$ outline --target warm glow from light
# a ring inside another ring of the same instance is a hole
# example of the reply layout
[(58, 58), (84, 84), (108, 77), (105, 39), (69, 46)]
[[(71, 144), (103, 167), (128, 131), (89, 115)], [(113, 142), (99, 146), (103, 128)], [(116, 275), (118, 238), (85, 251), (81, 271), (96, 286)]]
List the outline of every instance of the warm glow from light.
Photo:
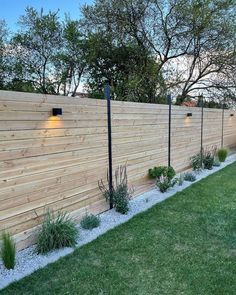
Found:
[(185, 126), (190, 126), (191, 124), (191, 117), (189, 117), (185, 116), (184, 123)]
[(43, 128), (48, 129), (61, 128), (65, 127), (63, 125), (63, 122), (61, 118), (57, 116), (50, 116), (47, 121), (45, 121), (42, 127)]

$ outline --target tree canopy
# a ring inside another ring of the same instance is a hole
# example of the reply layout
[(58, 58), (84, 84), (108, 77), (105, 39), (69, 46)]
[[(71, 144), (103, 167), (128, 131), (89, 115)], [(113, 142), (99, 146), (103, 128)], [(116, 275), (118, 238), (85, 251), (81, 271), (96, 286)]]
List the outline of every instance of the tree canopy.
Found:
[(85, 83), (90, 96), (102, 98), (104, 83), (110, 81), (113, 99), (158, 103), (164, 103), (167, 93), (173, 93), (179, 104), (192, 98), (196, 98), (201, 94), (210, 101), (218, 101), (228, 98), (236, 101), (236, 82), (235, 78), (236, 62), (236, 12), (234, 0), (95, 0), (93, 5), (83, 5), (81, 18), (77, 20), (72, 20), (66, 16), (61, 20), (56, 12), (44, 13), (43, 9), (38, 11), (31, 7), (26, 8), (25, 14), (18, 19), (19, 31), (10, 35), (5, 22), (1, 20), (0, 39), (0, 89), (10, 89), (24, 91), (31, 91), (75, 96), (81, 81)]

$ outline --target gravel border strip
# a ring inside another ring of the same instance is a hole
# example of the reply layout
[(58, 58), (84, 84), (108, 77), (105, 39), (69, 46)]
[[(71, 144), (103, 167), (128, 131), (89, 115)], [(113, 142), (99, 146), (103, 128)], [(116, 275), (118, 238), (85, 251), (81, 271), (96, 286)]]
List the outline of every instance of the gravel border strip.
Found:
[[(118, 213), (113, 209), (100, 214), (101, 222), (100, 226), (92, 230), (85, 230), (79, 227), (79, 238), (76, 247), (79, 247), (92, 241), (109, 230), (127, 221), (137, 214), (146, 210), (172, 196), (177, 192), (181, 191), (190, 186), (193, 183), (184, 181), (183, 185), (181, 186), (176, 185), (165, 193), (161, 193), (155, 189), (149, 191), (135, 198), (130, 201), (130, 209), (127, 215), (123, 215)], [(51, 252), (46, 255), (37, 255), (35, 252), (35, 245), (20, 251), (16, 255), (16, 267), (12, 270), (5, 269), (1, 260), (0, 261), (0, 290), (11, 283), (31, 274), (35, 271), (46, 266), (50, 263), (57, 261), (61, 257), (73, 252), (75, 248), (65, 248)], [(194, 183), (218, 171), (236, 161), (236, 153), (228, 157), (224, 163), (222, 163), (220, 167), (215, 167), (211, 170), (204, 170), (196, 174), (197, 179)]]

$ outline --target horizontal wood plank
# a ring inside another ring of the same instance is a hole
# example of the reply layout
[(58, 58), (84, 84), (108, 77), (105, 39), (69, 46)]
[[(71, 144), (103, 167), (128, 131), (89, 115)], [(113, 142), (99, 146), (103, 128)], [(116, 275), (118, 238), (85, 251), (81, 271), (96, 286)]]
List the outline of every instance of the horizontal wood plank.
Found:
[[(0, 91), (0, 230), (5, 229), (14, 235), (19, 250), (35, 242), (35, 234), (40, 226), (46, 209), (67, 211), (78, 222), (86, 212), (99, 213), (108, 209), (108, 205), (98, 188), (98, 180), (106, 178), (108, 163), (107, 130), (107, 108), (105, 100), (89, 99), (6, 91)], [(129, 184), (134, 188), (134, 197), (154, 187), (155, 181), (148, 179), (147, 172), (150, 167), (168, 164), (168, 105), (163, 105), (118, 101), (112, 101), (111, 106), (113, 162), (114, 169), (120, 165), (126, 164)], [(189, 168), (190, 163), (189, 158), (200, 151), (201, 133), (201, 108), (195, 108), (179, 106), (172, 106), (171, 154), (171, 163), (178, 172)], [(204, 109), (204, 121), (203, 140), (204, 146), (221, 146), (222, 128), (222, 109)], [(231, 110), (225, 110), (224, 117), (224, 145), (229, 149), (234, 149), (236, 145), (236, 112)], [(52, 111), (54, 107), (62, 108), (63, 112), (62, 116), (52, 117)], [(192, 112), (192, 117), (186, 117), (187, 112)]]

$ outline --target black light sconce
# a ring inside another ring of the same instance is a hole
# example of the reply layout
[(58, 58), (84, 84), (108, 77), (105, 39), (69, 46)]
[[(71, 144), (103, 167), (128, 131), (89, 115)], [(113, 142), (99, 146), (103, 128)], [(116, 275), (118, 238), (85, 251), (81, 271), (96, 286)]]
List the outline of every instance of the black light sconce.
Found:
[(231, 117), (235, 116), (233, 115), (235, 114), (230, 114)]
[(55, 116), (62, 115), (62, 108), (52, 108), (52, 116)]
[(191, 112), (187, 113), (186, 117), (187, 116), (188, 117), (192, 117), (192, 113)]

